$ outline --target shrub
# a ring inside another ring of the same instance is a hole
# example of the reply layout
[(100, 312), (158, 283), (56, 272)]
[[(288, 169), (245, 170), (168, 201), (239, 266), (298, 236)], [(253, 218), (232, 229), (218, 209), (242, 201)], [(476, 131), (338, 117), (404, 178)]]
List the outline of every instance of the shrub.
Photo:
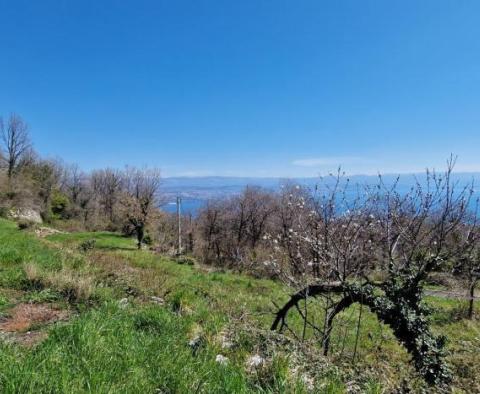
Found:
[(150, 234), (146, 234), (143, 239), (142, 242), (147, 245), (149, 245), (149, 246), (153, 244), (153, 239), (151, 235)]
[(177, 263), (179, 264), (183, 264), (192, 266), (196, 264), (197, 263), (195, 258), (190, 256), (179, 256), (176, 260)]
[(83, 252), (87, 252), (94, 249), (96, 244), (96, 240), (94, 239), (91, 239), (84, 241), (79, 245), (79, 249)]
[(30, 292), (25, 295), (24, 299), (26, 302), (33, 303), (41, 303), (57, 301), (59, 297), (59, 294), (53, 290), (49, 288), (45, 288), (45, 289), (37, 291)]
[(22, 219), (18, 221), (18, 227), (20, 230), (24, 230), (29, 229), (33, 227), (34, 227), (35, 223), (31, 221)]
[(54, 191), (52, 195), (51, 204), (51, 211), (53, 214), (55, 218), (65, 218), (68, 216), (67, 211), (70, 203), (68, 197), (64, 194), (59, 191)]
[(4, 206), (0, 206), (0, 217), (3, 218), (8, 218), (8, 214), (9, 210), (8, 207)]

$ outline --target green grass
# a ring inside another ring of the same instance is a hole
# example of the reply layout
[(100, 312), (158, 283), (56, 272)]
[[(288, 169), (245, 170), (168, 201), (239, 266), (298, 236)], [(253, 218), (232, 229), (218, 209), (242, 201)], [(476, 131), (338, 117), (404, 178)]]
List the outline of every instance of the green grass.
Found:
[(79, 232), (77, 233), (58, 233), (48, 237), (50, 240), (58, 242), (68, 246), (79, 246), (83, 241), (94, 240), (96, 241), (95, 246), (100, 249), (121, 250), (121, 249), (130, 250), (136, 250), (136, 243), (134, 239), (110, 232)]
[(31, 234), (17, 230), (16, 224), (0, 219), (0, 287), (17, 288), (22, 286), (22, 282), (25, 278), (25, 274), (23, 270), (23, 264), (32, 263), (43, 268), (53, 270), (61, 268), (64, 257), (60, 251), (49, 248), (33, 239)]
[[(280, 304), (288, 298), (288, 289), (279, 283), (226, 272), (215, 272), (203, 267), (183, 265), (148, 251), (136, 251), (134, 240), (107, 232), (56, 234), (42, 240), (27, 232), (21, 231), (11, 222), (0, 220), (0, 314), (7, 315), (10, 307), (21, 302), (54, 304), (72, 310), (70, 321), (37, 328), (48, 333), (48, 338), (32, 348), (0, 341), (0, 392), (11, 393), (242, 393), (253, 392), (276, 393), (306, 393), (301, 377), (303, 372), (316, 379), (315, 393), (343, 393), (352, 384), (359, 392), (370, 393), (392, 391), (406, 379), (414, 389), (423, 385), (408, 365), (408, 356), (395, 340), (388, 328), (379, 323), (374, 316), (364, 309), (356, 360), (352, 360), (359, 307), (352, 307), (341, 315), (332, 337), (332, 354), (329, 361), (321, 357), (315, 343), (312, 330), (308, 331), (306, 348), (268, 332), (275, 311), (272, 301)], [(449, 335), (449, 361), (456, 375), (454, 387), (457, 392), (473, 392), (477, 389), (475, 375), (480, 373), (480, 323), (461, 319), (462, 302), (428, 297), (427, 302), (436, 310), (432, 318), (435, 332)], [(247, 358), (259, 352), (269, 361), (264, 368), (251, 372), (245, 365)], [(95, 249), (87, 253), (80, 252), (78, 246), (88, 239), (96, 239)], [(235, 346), (225, 349), (221, 347), (221, 336), (228, 334)], [(228, 357), (229, 363), (224, 366), (214, 361), (218, 353)], [(198, 349), (193, 350), (187, 343), (194, 337), (200, 337)], [(164, 297), (165, 305), (152, 304), (150, 296)], [(321, 319), (322, 312), (312, 304), (308, 308)], [(292, 328), (300, 328), (301, 321), (291, 316)], [(129, 301), (125, 307), (118, 301), (125, 298)]]

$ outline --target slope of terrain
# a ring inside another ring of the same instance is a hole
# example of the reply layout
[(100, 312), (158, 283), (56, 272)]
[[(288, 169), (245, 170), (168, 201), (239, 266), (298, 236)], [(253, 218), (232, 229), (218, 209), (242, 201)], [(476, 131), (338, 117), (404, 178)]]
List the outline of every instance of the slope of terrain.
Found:
[[(423, 384), (408, 364), (408, 355), (394, 340), (389, 330), (369, 314), (360, 331), (358, 350), (354, 351), (358, 308), (352, 308), (342, 318), (342, 323), (333, 334), (333, 351), (329, 360), (322, 357), (310, 336), (302, 342), (269, 331), (275, 306), (287, 298), (289, 290), (275, 282), (217, 270), (184, 260), (177, 261), (146, 251), (136, 251), (134, 240), (111, 233), (59, 233), (40, 238), (32, 232), (18, 230), (16, 224), (0, 219), (0, 392), (5, 393), (71, 393), (84, 392), (107, 393), (180, 393), (312, 392), (331, 393), (356, 392), (369, 393), (391, 392), (408, 386), (414, 390), (421, 390)], [(464, 320), (460, 315), (465, 301), (428, 297), (427, 301), (433, 308), (434, 331), (448, 335), (449, 361), (454, 373), (453, 391), (458, 392), (480, 392), (480, 387), (476, 377), (480, 372), (480, 322)]]

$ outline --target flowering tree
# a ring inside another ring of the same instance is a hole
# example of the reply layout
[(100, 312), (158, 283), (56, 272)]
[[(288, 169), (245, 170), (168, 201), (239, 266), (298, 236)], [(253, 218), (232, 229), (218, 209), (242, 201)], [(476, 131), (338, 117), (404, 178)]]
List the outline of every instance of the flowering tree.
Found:
[[(395, 336), (410, 354), (417, 371), (431, 384), (449, 381), (449, 371), (444, 362), (444, 338), (434, 336), (430, 331), (428, 317), (429, 311), (422, 302), (423, 284), (430, 273), (450, 261), (457, 261), (471, 245), (469, 237), (459, 237), (459, 233), (476, 228), (476, 222), (472, 220), (468, 209), (473, 191), (471, 187), (461, 187), (452, 180), (453, 158), (444, 174), (427, 172), (424, 180), (418, 182), (406, 192), (398, 192), (398, 179), (388, 186), (381, 176), (376, 187), (354, 187), (339, 173), (333, 182), (323, 181), (309, 201), (293, 196), (292, 206), (300, 207), (303, 213), (297, 215), (287, 234), (283, 232), (273, 240), (278, 244), (274, 262), (284, 280), (300, 288), (277, 312), (271, 328), (275, 330), (291, 329), (288, 323), (289, 311), (297, 312), (304, 321), (303, 337), (308, 326), (320, 334), (324, 353), (328, 353), (332, 329), (336, 316), (355, 303), (366, 306), (384, 323), (390, 326)], [(307, 299), (316, 299), (326, 295), (330, 301), (322, 324), (315, 323), (307, 309)], [(376, 282), (373, 273), (380, 271), (385, 279)]]

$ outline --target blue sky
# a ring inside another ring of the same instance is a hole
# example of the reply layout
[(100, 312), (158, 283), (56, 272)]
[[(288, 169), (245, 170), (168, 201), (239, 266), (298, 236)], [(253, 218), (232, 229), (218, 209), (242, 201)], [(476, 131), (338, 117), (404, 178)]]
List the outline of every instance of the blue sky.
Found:
[(480, 2), (471, 0), (325, 1), (315, 0), (169, 1), (49, 1), (0, 0), (0, 113), (5, 117), (14, 110), (28, 121), (37, 150), (44, 156), (59, 157), (88, 169), (107, 166), (121, 167), (125, 164), (159, 166), (165, 175), (312, 176), (329, 171), (341, 163), (348, 173), (415, 172), (427, 166), (441, 167), (450, 153), (459, 154), (458, 171), (480, 171)]

